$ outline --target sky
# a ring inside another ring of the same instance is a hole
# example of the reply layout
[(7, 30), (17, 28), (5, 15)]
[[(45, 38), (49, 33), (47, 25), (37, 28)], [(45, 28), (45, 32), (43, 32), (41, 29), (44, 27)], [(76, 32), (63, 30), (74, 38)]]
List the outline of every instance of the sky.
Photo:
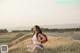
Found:
[(0, 28), (15, 27), (27, 26), (38, 25), (47, 25), (62, 24), (69, 24), (80, 23), (80, 3), (79, 5), (80, 1), (78, 0), (0, 0)]

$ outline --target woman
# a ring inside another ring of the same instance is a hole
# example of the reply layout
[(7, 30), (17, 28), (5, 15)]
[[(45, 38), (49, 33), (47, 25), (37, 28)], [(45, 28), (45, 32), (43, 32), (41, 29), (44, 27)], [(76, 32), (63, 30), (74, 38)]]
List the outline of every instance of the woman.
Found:
[(33, 46), (32, 44), (32, 53), (44, 53), (44, 46), (42, 44), (46, 42), (47, 42), (47, 38), (42, 32), (39, 26), (37, 25), (35, 25), (32, 29), (33, 33), (32, 42)]

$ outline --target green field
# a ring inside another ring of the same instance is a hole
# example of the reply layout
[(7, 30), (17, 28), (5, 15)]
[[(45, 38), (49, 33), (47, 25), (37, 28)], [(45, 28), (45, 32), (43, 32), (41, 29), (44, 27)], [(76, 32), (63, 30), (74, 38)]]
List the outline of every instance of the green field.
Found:
[(26, 33), (24, 32), (15, 32), (17, 33), (13, 32), (11, 33), (0, 33), (0, 43), (7, 43), (11, 42), (11, 41), (16, 39), (24, 35)]

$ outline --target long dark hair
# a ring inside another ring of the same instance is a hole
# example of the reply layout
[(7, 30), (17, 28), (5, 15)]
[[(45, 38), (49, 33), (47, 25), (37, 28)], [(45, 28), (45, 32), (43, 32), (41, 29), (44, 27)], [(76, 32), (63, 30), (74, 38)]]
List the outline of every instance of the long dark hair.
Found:
[[(37, 36), (39, 33), (42, 34), (42, 32), (41, 28), (37, 25), (33, 26), (35, 27), (37, 31)], [(33, 36), (35, 33), (34, 31)], [(32, 29), (33, 31), (33, 28)]]

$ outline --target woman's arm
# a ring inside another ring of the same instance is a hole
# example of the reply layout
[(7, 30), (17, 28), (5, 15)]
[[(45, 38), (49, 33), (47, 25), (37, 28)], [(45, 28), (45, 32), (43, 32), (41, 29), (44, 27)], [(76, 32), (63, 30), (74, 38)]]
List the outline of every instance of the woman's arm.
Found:
[(44, 34), (39, 34), (38, 39), (40, 42), (44, 41), (45, 39), (46, 38), (42, 35)]

